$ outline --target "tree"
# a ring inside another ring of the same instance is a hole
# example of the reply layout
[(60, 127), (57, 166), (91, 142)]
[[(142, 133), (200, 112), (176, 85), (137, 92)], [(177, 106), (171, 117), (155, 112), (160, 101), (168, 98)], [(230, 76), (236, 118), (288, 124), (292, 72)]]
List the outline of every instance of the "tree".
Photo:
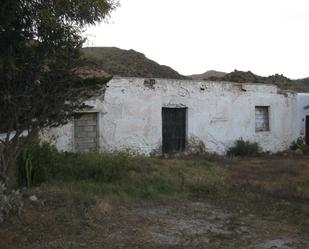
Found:
[(114, 0), (2, 0), (0, 7), (0, 133), (6, 133), (5, 137), (0, 139), (0, 177), (7, 185), (12, 186), (17, 170), (16, 160), (25, 145), (41, 128), (57, 126), (66, 123), (72, 116), (74, 111), (84, 107), (83, 102), (97, 89), (107, 82), (109, 78), (103, 77), (81, 78), (76, 73), (82, 62), (81, 49), (83, 42), (82, 31), (87, 25), (91, 25), (106, 19), (114, 8), (119, 4)]

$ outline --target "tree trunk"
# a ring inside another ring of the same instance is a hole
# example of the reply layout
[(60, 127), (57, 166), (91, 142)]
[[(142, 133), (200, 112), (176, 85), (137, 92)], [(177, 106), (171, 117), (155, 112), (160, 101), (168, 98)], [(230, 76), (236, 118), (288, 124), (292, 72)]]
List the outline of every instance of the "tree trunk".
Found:
[(20, 153), (20, 151), (19, 147), (21, 146), (19, 142), (20, 137), (19, 139), (20, 132), (16, 132), (15, 136), (13, 138), (9, 138), (4, 142), (1, 144), (0, 155), (0, 175), (9, 190), (10, 190), (17, 186), (18, 172), (18, 164), (17, 160)]
[(9, 148), (4, 148), (3, 153), (0, 158), (0, 163), (1, 177), (5, 184), (8, 189), (10, 190), (17, 186), (18, 172), (18, 164), (17, 159), (18, 155), (15, 154), (14, 151), (8, 151)]
[(10, 134), (8, 134), (7, 139), (0, 144), (0, 176), (6, 185), (8, 189), (12, 189), (18, 185), (19, 168), (18, 165), (18, 158), (20, 154), (25, 147), (38, 133), (38, 129), (33, 129), (29, 131), (27, 135), (22, 136), (22, 131), (16, 131), (14, 136), (10, 138)]
[(18, 163), (16, 158), (14, 158), (10, 163), (9, 165), (7, 174), (8, 176), (6, 184), (8, 189), (18, 188), (18, 173), (19, 172), (18, 167)]

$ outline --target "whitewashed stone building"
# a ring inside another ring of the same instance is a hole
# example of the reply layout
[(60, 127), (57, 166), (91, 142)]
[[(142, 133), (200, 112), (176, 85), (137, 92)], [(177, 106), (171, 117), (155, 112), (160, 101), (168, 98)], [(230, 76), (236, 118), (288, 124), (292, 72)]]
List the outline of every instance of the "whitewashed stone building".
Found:
[(183, 151), (197, 143), (204, 143), (206, 151), (222, 154), (239, 138), (258, 143), (264, 151), (275, 152), (285, 150), (300, 136), (309, 136), (309, 131), (306, 132), (306, 119), (308, 130), (309, 118), (309, 94), (297, 94), (293, 92), (279, 90), (275, 85), (184, 80), (129, 78), (114, 77), (108, 84), (105, 92), (101, 96), (88, 100), (87, 104), (93, 106), (91, 110), (80, 113), (74, 121), (62, 127), (54, 128), (43, 133), (43, 138), (54, 143), (60, 151), (81, 152), (92, 150), (96, 150), (100, 152), (108, 152), (126, 150), (139, 154), (164, 153)]

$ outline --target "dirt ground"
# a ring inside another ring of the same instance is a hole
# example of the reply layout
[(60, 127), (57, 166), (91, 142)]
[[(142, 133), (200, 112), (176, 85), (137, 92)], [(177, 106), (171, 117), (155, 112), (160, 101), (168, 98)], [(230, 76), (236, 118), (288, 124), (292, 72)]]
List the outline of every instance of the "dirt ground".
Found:
[[(309, 229), (292, 222), (284, 217), (279, 218), (274, 216), (249, 212), (227, 208), (223, 205), (218, 205), (206, 198), (177, 198), (168, 201), (154, 202), (150, 201), (116, 202), (106, 199), (99, 199), (94, 203), (87, 206), (62, 201), (57, 198), (46, 197), (38, 195), (38, 201), (31, 201), (27, 197), (22, 213), (18, 216), (13, 216), (0, 225), (0, 249), (64, 249), (87, 248), (95, 249), (138, 248), (167, 248), (256, 249), (309, 249)], [(308, 160), (270, 159), (252, 159), (225, 163), (227, 168), (233, 167), (231, 180), (239, 186), (268, 191), (271, 185), (275, 191), (271, 194), (280, 194), (280, 189), (289, 187), (293, 192), (296, 188), (283, 185), (292, 178), (295, 182), (308, 183), (308, 173)], [(300, 197), (304, 200), (307, 196), (304, 186), (299, 192)], [(309, 205), (308, 207), (308, 226), (309, 224)]]
[(88, 210), (81, 210), (75, 207), (62, 206), (61, 203), (49, 203), (44, 206), (40, 205), (26, 204), (23, 214), (19, 217), (12, 218), (0, 226), (0, 249), (8, 249), (27, 248), (31, 249), (82, 248), (202, 248), (273, 249), (277, 248), (286, 249), (309, 249), (309, 234), (298, 227), (281, 220), (273, 220), (269, 217), (259, 217), (253, 214), (230, 213), (205, 201), (192, 201), (186, 200), (159, 204), (144, 202), (122, 206), (112, 206), (109, 202), (101, 201)]

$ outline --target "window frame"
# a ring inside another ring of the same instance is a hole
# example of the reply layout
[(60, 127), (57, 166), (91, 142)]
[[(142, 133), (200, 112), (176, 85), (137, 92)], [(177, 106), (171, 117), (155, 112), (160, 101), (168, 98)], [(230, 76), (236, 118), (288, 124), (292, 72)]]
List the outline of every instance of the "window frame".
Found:
[[(255, 108), (255, 131), (256, 133), (265, 132), (270, 132), (270, 106), (268, 105), (256, 105)], [(259, 115), (262, 117), (263, 124), (260, 126), (256, 125), (258, 124), (257, 119), (258, 118), (257, 115)], [(258, 114), (257, 111), (261, 112)]]

